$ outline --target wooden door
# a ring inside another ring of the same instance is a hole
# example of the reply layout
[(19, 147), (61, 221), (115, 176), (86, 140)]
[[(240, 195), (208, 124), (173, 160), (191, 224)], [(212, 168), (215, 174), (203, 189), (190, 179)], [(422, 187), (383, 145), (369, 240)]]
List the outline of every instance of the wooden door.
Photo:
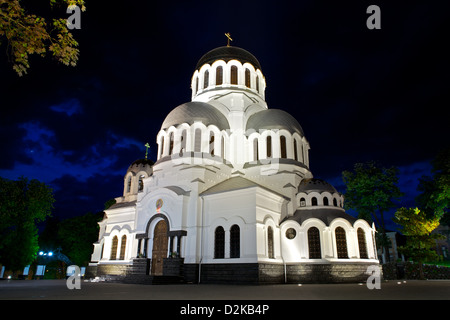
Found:
[(153, 241), (152, 258), (152, 266), (151, 271), (152, 275), (163, 275), (163, 259), (167, 257), (168, 243), (167, 230), (167, 226), (166, 221), (162, 220), (155, 225)]

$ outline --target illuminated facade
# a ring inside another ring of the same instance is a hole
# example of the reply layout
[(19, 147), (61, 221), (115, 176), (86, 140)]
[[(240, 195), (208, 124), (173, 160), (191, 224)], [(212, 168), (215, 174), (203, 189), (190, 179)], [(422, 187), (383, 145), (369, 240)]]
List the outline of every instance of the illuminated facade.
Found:
[(237, 47), (228, 46), (217, 48), (207, 53), (199, 60), (191, 81), (192, 94), (191, 101), (178, 106), (167, 115), (156, 138), (158, 149), (156, 162), (137, 160), (129, 168), (124, 178), (123, 197), (116, 198), (117, 203), (106, 211), (105, 219), (100, 222), (99, 240), (95, 243), (90, 266), (91, 275), (111, 275), (131, 281), (144, 282), (159, 276), (169, 276), (189, 282), (234, 282), (238, 283), (331, 282), (360, 281), (367, 279), (365, 272), (369, 265), (378, 264), (374, 240), (375, 232), (374, 227), (345, 213), (343, 206), (344, 197), (325, 181), (314, 179), (309, 169), (308, 151), (310, 146), (300, 125), (294, 117), (282, 110), (268, 108), (265, 98), (266, 83), (259, 62), (250, 52)]

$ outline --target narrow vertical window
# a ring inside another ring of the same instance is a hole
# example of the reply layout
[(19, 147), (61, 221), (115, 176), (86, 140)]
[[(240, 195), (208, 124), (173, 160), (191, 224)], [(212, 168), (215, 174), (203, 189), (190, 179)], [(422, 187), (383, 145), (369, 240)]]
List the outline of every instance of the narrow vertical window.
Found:
[(123, 235), (121, 239), (121, 244), (119, 260), (123, 260), (125, 259), (125, 255), (126, 243), (127, 239), (126, 235)]
[(285, 136), (281, 136), (280, 139), (281, 154), (281, 158), (287, 158), (286, 140), (286, 137)]
[(201, 152), (201, 129), (196, 129), (195, 132), (195, 137), (194, 152)]
[(309, 258), (312, 259), (321, 259), (320, 234), (318, 228), (314, 227), (312, 227), (308, 229), (308, 240)]
[(238, 83), (238, 71), (237, 66), (231, 66), (231, 84), (237, 85)]
[(216, 85), (222, 85), (223, 81), (223, 70), (222, 66), (218, 66), (216, 69)]
[(251, 87), (251, 84), (250, 71), (247, 67), (245, 70), (245, 86), (249, 88)]
[(233, 225), (230, 230), (230, 258), (239, 258), (240, 256), (240, 229), (238, 225)]
[(222, 136), (221, 141), (221, 156), (224, 160), (225, 158), (225, 140), (224, 136)]
[(259, 76), (257, 76), (256, 79), (256, 90), (259, 94)]
[(311, 200), (311, 205), (313, 206), (317, 206), (318, 204), (317, 198), (315, 197), (314, 196)]
[(219, 259), (224, 258), (225, 237), (225, 233), (223, 227), (220, 226), (215, 229), (214, 248), (214, 257), (215, 259)]
[(335, 230), (336, 245), (337, 249), (337, 254), (339, 259), (347, 259), (348, 257), (347, 245), (346, 240), (346, 234), (345, 230), (341, 227), (337, 227)]
[(169, 154), (170, 156), (173, 152), (174, 142), (174, 134), (175, 133), (171, 132), (169, 138), (170, 139), (169, 144)]
[(333, 205), (337, 207), (338, 206), (336, 198), (333, 198)]
[(110, 256), (110, 260), (116, 260), (117, 251), (118, 243), (118, 237), (116, 236), (114, 236), (112, 240), (112, 243)]
[(162, 137), (161, 140), (161, 149), (160, 158), (163, 156), (164, 152), (164, 137)]
[(200, 78), (196, 77), (195, 84), (195, 89), (194, 93), (195, 95), (198, 91), (199, 83), (199, 79)]
[(298, 160), (298, 155), (297, 144), (297, 140), (295, 139), (293, 139), (294, 151), (294, 158), (297, 162)]
[(209, 85), (209, 72), (207, 69), (204, 74), (204, 81), (203, 88), (206, 89)]
[(323, 204), (324, 206), (328, 206), (329, 205), (329, 201), (327, 197), (324, 196), (323, 199)]
[(360, 257), (362, 259), (368, 259), (367, 247), (366, 242), (365, 233), (363, 229), (362, 228), (358, 228), (357, 233), (359, 249)]
[(214, 156), (214, 132), (211, 131), (210, 133), (209, 146), (209, 151), (212, 156)]
[(144, 185), (143, 180), (145, 177), (144, 175), (140, 175), (139, 179), (138, 188), (138, 192), (142, 192), (144, 188)]
[(268, 256), (270, 259), (274, 259), (275, 258), (274, 253), (274, 241), (273, 230), (271, 226), (270, 227), (269, 225), (267, 234), (268, 238)]
[(132, 178), (130, 175), (127, 180), (127, 193), (131, 192), (131, 188)]
[(267, 158), (273, 157), (272, 156), (272, 141), (271, 141), (272, 139), (270, 135), (268, 137), (267, 135), (266, 146), (266, 150)]

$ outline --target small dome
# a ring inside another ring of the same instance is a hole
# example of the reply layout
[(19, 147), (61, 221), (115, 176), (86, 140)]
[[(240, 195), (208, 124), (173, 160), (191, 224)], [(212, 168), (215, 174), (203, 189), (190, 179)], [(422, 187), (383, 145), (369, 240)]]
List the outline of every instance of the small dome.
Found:
[(302, 136), (304, 136), (303, 130), (297, 120), (292, 116), (288, 113), (282, 110), (278, 109), (268, 109), (256, 113), (251, 116), (247, 121), (246, 130), (250, 130), (252, 129), (257, 131), (261, 129), (285, 129), (291, 133), (296, 132)]
[(205, 64), (211, 64), (215, 61), (219, 60), (223, 60), (227, 62), (234, 59), (239, 61), (243, 64), (247, 62), (253, 65), (257, 69), (261, 69), (259, 62), (254, 55), (247, 51), (241, 48), (232, 46), (222, 46), (224, 47), (219, 47), (212, 50), (203, 55), (197, 63), (196, 70), (198, 70)]
[(152, 171), (152, 167), (154, 163), (152, 160), (148, 159), (138, 159), (131, 164), (128, 169), (127, 172), (132, 172), (136, 174), (139, 172), (144, 171), (148, 173), (151, 173)]
[(327, 192), (334, 193), (338, 193), (338, 192), (332, 185), (325, 181), (320, 179), (312, 178), (310, 179), (306, 179), (302, 180), (298, 188), (298, 192), (308, 193), (313, 192), (318, 192), (320, 193), (325, 191)]
[(206, 126), (212, 124), (216, 126), (221, 130), (225, 130), (230, 128), (228, 122), (226, 118), (218, 109), (211, 105), (203, 102), (187, 102), (177, 107), (170, 112), (165, 119), (162, 125), (161, 129), (166, 129), (173, 125), (174, 126), (184, 123), (192, 124), (196, 121), (200, 121)]

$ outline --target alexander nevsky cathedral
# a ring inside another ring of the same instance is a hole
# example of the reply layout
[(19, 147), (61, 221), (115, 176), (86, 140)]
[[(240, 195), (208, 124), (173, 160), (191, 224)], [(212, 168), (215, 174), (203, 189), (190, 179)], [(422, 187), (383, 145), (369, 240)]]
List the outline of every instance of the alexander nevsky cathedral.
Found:
[(310, 146), (302, 128), (295, 118), (283, 110), (270, 108), (265, 101), (266, 80), (256, 56), (241, 48), (228, 45), (211, 50), (202, 56), (195, 67), (191, 81), (192, 94), (191, 100), (172, 109), (165, 118), (156, 137), (157, 160), (140, 159), (131, 163), (124, 177), (123, 194), (105, 213), (87, 272), (92, 277), (103, 276), (135, 283), (240, 283), (258, 284), (269, 283), (322, 283), (366, 281), (368, 266), (379, 266), (375, 243), (375, 227), (364, 220), (355, 218), (344, 212), (344, 197), (330, 184), (314, 177), (310, 169), (308, 154)]

